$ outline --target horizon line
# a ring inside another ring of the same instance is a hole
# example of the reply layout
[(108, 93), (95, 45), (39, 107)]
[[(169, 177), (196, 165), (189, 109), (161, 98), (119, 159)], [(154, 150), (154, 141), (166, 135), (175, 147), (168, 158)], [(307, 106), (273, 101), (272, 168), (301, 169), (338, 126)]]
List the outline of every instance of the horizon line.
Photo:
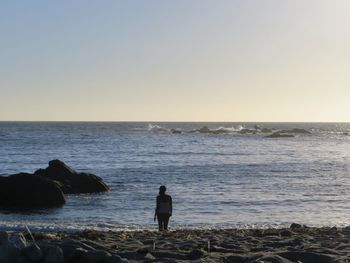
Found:
[(204, 121), (200, 120), (194, 121), (175, 121), (153, 120), (143, 120), (145, 121), (137, 120), (138, 121), (130, 120), (0, 120), (0, 123), (9, 122), (33, 122), (31, 123), (40, 122), (48, 122), (55, 123), (53, 122), (62, 123), (75, 123), (73, 122), (80, 123), (350, 123), (350, 121), (211, 121)]

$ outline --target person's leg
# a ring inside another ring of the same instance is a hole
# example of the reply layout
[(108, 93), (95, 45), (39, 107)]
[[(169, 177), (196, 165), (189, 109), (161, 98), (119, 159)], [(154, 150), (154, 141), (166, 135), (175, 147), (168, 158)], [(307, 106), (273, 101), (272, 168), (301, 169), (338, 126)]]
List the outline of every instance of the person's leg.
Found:
[(161, 215), (157, 215), (157, 218), (159, 231), (162, 231), (162, 222), (160, 216)]
[(160, 214), (157, 215), (158, 223), (159, 231), (163, 231), (164, 229), (164, 216)]
[(167, 230), (168, 229), (168, 225), (170, 217), (170, 215), (165, 215), (164, 218), (164, 230)]

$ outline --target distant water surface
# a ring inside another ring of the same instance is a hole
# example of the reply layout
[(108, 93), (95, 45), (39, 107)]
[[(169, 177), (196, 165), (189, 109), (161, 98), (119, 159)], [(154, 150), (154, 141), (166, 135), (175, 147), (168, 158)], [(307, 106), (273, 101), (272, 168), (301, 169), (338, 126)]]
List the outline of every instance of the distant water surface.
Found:
[[(189, 227), (193, 228), (256, 227), (286, 226), (293, 222), (297, 222), (315, 226), (341, 226), (350, 224), (350, 146), (350, 124), (280, 123), (111, 123), (73, 122), (0, 122), (0, 176), (23, 172), (33, 172), (39, 168), (45, 168), (51, 159), (59, 159), (78, 171), (95, 173), (103, 178), (112, 188), (111, 192), (101, 194), (81, 195), (67, 195), (67, 205), (61, 208), (41, 210), (17, 211), (0, 210), (0, 228), (19, 229), (26, 223), (32, 228), (46, 230), (74, 230), (88, 227), (99, 229), (126, 229), (155, 228), (153, 217), (156, 196), (160, 185), (165, 184), (174, 201), (174, 215), (170, 222), (173, 228)], [(260, 132), (244, 134), (239, 133), (244, 129), (254, 129), (254, 125), (271, 129), (286, 129), (301, 128), (310, 131), (310, 135), (299, 134), (292, 138), (265, 138), (266, 134)], [(214, 130), (226, 130), (221, 134), (210, 134), (191, 132), (204, 126)], [(175, 129), (183, 133), (172, 133), (170, 129)]]

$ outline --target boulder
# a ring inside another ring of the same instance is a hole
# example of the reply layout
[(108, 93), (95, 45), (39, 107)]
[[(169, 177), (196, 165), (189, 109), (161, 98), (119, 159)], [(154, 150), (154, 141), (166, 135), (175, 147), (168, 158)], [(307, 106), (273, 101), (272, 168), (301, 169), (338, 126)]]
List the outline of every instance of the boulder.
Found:
[(49, 179), (58, 182), (63, 192), (68, 194), (91, 193), (95, 193), (100, 192), (109, 191), (110, 189), (102, 180), (101, 178), (93, 174), (87, 173), (79, 173), (65, 164), (65, 163), (59, 160), (53, 160), (49, 162), (49, 166), (45, 169), (41, 169), (37, 170), (34, 174), (41, 178)]
[(21, 255), (21, 251), (19, 248), (15, 247), (15, 245), (8, 241), (4, 242), (0, 245), (0, 262), (3, 263), (15, 263), (19, 261)]
[(21, 250), (21, 253), (25, 260), (25, 262), (36, 262), (40, 261), (43, 257), (43, 253), (41, 249), (37, 246), (33, 244)]
[(0, 176), (0, 205), (4, 207), (45, 207), (60, 206), (65, 204), (65, 198), (63, 193), (60, 188), (56, 183), (51, 180), (36, 176), (32, 174), (22, 173), (6, 176)]
[(211, 131), (208, 127), (205, 126), (201, 128), (198, 130), (198, 132), (203, 133), (212, 133), (212, 129)]
[(65, 259), (64, 258), (63, 252), (61, 248), (59, 246), (51, 245), (52, 246), (48, 246), (45, 250), (45, 253), (43, 262), (46, 263), (64, 263)]

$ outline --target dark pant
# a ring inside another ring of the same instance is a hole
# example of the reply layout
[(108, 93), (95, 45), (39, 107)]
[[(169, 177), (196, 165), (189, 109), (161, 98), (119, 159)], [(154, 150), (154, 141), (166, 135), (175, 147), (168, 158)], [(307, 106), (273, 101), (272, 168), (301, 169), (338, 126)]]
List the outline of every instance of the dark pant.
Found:
[(167, 230), (168, 226), (168, 224), (170, 216), (169, 214), (158, 214), (157, 217), (159, 229), (159, 231)]

